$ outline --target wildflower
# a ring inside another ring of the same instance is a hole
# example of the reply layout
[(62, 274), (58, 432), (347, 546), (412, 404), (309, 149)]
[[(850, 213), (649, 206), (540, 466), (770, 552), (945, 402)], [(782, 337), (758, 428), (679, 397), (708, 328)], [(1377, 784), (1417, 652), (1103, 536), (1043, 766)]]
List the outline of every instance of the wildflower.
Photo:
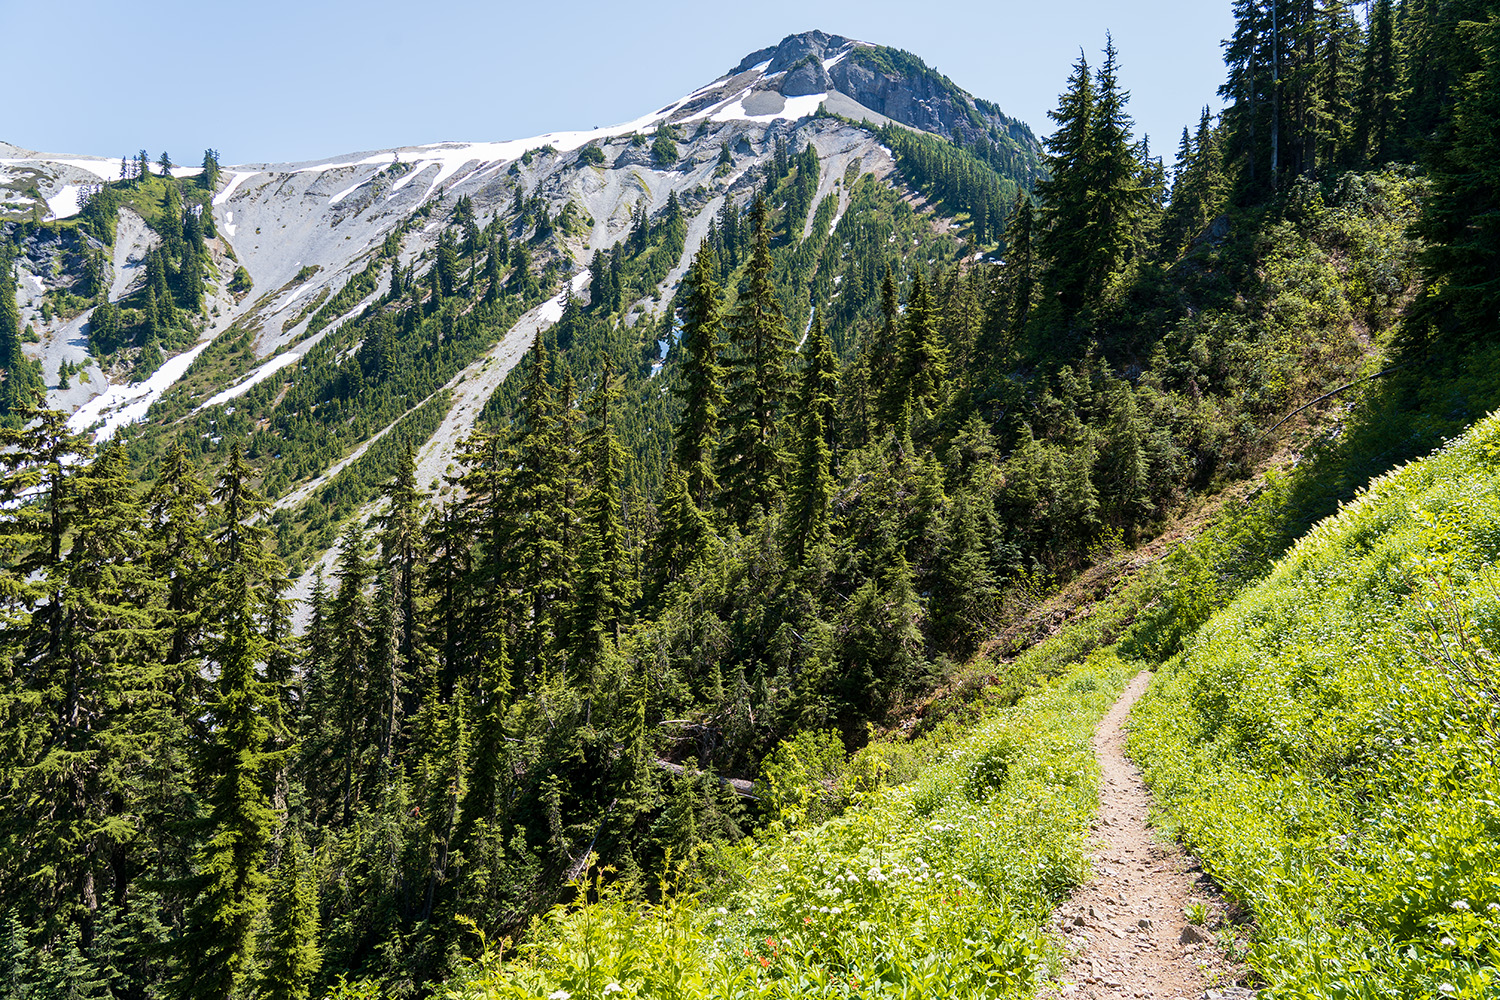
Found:
[(1456, 993), (1456, 989), (1451, 983), (1443, 983), (1438, 986), (1439, 992), (1448, 995), (1452, 995)]
[(1495, 903), (1493, 902), (1487, 905), (1487, 911), (1492, 913), (1500, 912), (1500, 903)]
[(770, 963), (768, 959), (764, 957), (760, 957), (759, 961), (762, 967), (769, 967)]
[(720, 915), (726, 915), (728, 910), (724, 907), (719, 907), (717, 911)]
[(571, 993), (563, 989), (559, 989), (548, 995), (548, 1000), (571, 1000)]
[(1470, 908), (1466, 900), (1457, 900), (1451, 904), (1453, 909), (1457, 911), (1468, 911)]
[(1451, 948), (1455, 947), (1456, 943), (1451, 937), (1445, 936), (1439, 940), (1440, 946), (1444, 948)]
[(606, 995), (617, 992), (623, 992), (623, 987), (619, 984), (615, 982), (611, 982), (604, 987), (603, 993)]

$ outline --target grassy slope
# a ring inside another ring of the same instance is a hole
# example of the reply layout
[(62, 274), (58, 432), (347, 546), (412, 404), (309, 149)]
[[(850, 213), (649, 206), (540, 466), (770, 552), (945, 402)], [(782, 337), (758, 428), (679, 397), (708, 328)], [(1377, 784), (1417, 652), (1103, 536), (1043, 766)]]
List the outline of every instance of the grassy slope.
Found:
[(1318, 525), (1256, 585), (1246, 590), (1207, 623), (1165, 667), (1136, 712), (1132, 746), (1172, 824), (1230, 893), (1252, 908), (1260, 926), (1250, 961), (1278, 997), (1493, 996), (1500, 939), (1500, 778), (1496, 767), (1494, 630), (1500, 623), (1495, 564), (1500, 545), (1500, 419), (1492, 416), (1437, 455), (1380, 478), (1342, 512)]
[[(1091, 747), (1092, 730), (1128, 680), (1129, 671), (1117, 658), (1102, 654), (1011, 708), (992, 713), (968, 732), (951, 725), (911, 744), (875, 744), (815, 781), (818, 741), (805, 736), (795, 750), (783, 748), (763, 790), (784, 818), (715, 860), (723, 876), (697, 893), (679, 893), (660, 905), (647, 904), (618, 889), (601, 889), (592, 906), (559, 909), (534, 924), (520, 953), (503, 961), (495, 954), (474, 965), (445, 995), (470, 1000), (506, 997), (712, 997), (855, 996), (950, 997), (1030, 995), (1049, 952), (1040, 928), (1057, 898), (1085, 875), (1087, 823), (1097, 803), (1097, 766)], [(850, 804), (839, 815), (808, 828), (809, 786)]]

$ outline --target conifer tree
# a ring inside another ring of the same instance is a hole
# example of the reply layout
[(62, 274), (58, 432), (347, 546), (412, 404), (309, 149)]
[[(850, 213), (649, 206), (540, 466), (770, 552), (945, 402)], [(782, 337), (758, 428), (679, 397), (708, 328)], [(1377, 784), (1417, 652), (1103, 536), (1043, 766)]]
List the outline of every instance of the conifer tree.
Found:
[(696, 254), (684, 284), (679, 311), (682, 325), (681, 342), (686, 351), (679, 372), (678, 390), (684, 410), (674, 432), (676, 461), (686, 478), (688, 490), (697, 504), (705, 504), (716, 494), (718, 487), (714, 462), (714, 450), (719, 434), (720, 417), (726, 402), (723, 389), (724, 370), (720, 365), (720, 292), (715, 278), (718, 268), (711, 246), (705, 246)]
[(1170, 203), (1162, 224), (1162, 245), (1167, 257), (1174, 258), (1195, 239), (1221, 211), (1228, 193), (1228, 183), (1224, 175), (1222, 157), (1217, 131), (1214, 127), (1209, 109), (1204, 107), (1196, 132), (1190, 135), (1185, 127), (1179, 150), (1174, 175)]
[(390, 633), (383, 642), (387, 651), (378, 708), (382, 719), (377, 754), (378, 764), (383, 767), (390, 761), (401, 714), (415, 707), (414, 692), (425, 689), (425, 645), (418, 604), (421, 587), (420, 570), (425, 559), (422, 512), (423, 498), (416, 482), (414, 457), (409, 443), (403, 450), (395, 476), (384, 492), (388, 507), (381, 518), (378, 539), (388, 595)]
[(926, 282), (919, 268), (913, 275), (912, 289), (904, 319), (901, 358), (898, 369), (913, 415), (924, 418), (934, 412), (945, 396), (947, 379), (947, 353), (940, 339)]
[(568, 553), (563, 552), (561, 503), (566, 458), (560, 446), (558, 403), (548, 376), (551, 366), (548, 352), (539, 333), (530, 351), (519, 424), (514, 432), (515, 473), (508, 487), (510, 533), (513, 540), (507, 570), (508, 582), (520, 595), (516, 659), (529, 672), (545, 665), (571, 609), (560, 605), (559, 598), (570, 584), (564, 571)]
[(881, 321), (868, 351), (871, 392), (877, 402), (878, 417), (882, 425), (888, 427), (896, 425), (909, 391), (901, 375), (902, 349), (901, 320), (899, 300), (895, 281), (888, 267), (880, 280)]
[(368, 672), (371, 643), (371, 615), (366, 592), (370, 577), (363, 530), (357, 521), (351, 521), (342, 539), (336, 573), (338, 588), (329, 609), (329, 627), (332, 646), (329, 672), (334, 679), (332, 703), (326, 713), (332, 720), (329, 760), (334, 770), (324, 780), (309, 784), (331, 805), (330, 815), (349, 823), (360, 797), (360, 783), (366, 754), (364, 707), (368, 699)]
[(179, 710), (185, 715), (198, 694), (199, 673), (193, 660), (199, 653), (205, 617), (205, 600), (210, 581), (210, 551), (202, 530), (207, 517), (210, 491), (193, 466), (185, 449), (179, 443), (170, 450), (146, 498), (146, 515), (152, 550), (152, 569), (166, 588), (164, 613), (167, 639), (162, 655), (165, 665), (183, 667), (178, 673), (175, 697)]
[(1453, 344), (1492, 342), (1500, 325), (1500, 15), (1492, 15), (1485, 23), (1473, 25), (1473, 39), (1480, 66), (1462, 81), (1453, 115), (1451, 140), (1436, 147), (1431, 166), (1433, 191), (1425, 201), (1416, 230), (1427, 242), (1418, 259), (1428, 280), (1426, 293), (1415, 306), (1407, 325), (1418, 339), (1431, 338)]
[(235, 446), (213, 492), (221, 524), (215, 538), (216, 579), (209, 600), (215, 630), (205, 643), (207, 658), (219, 671), (206, 712), (212, 721), (211, 736), (202, 749), (198, 769), (208, 811), (202, 822), (205, 838), (195, 856), (189, 884), (187, 930), (176, 955), (171, 995), (184, 998), (210, 995), (234, 998), (250, 994), (256, 979), (256, 930), (264, 911), (269, 880), (263, 866), (277, 817), (265, 789), (266, 772), (273, 762), (266, 748), (275, 735), (276, 696), (264, 673), (275, 649), (264, 633), (272, 603), (279, 600), (286, 583), (278, 558), (265, 549), (268, 530), (261, 521), (270, 505), (249, 485), (250, 471)]
[(707, 520), (688, 492), (686, 477), (673, 469), (667, 476), (659, 514), (660, 528), (650, 549), (650, 556), (647, 597), (652, 606), (660, 607), (674, 587), (688, 587), (691, 572), (707, 554), (712, 533)]
[(789, 500), (785, 528), (790, 561), (801, 562), (810, 547), (817, 547), (826, 540), (829, 508), (835, 487), (832, 471), (832, 451), (830, 445), (834, 432), (829, 419), (837, 394), (837, 365), (824, 331), (821, 316), (815, 315), (805, 348), (806, 360), (802, 374), (798, 402), (799, 423), (795, 470), (789, 484)]
[(781, 488), (782, 464), (779, 430), (790, 388), (789, 364), (795, 340), (787, 327), (773, 280), (766, 204), (758, 197), (751, 212), (755, 235), (744, 291), (728, 324), (726, 419), (728, 430), (720, 449), (720, 477), (726, 507), (742, 521), (757, 505), (769, 510)]
[(1395, 42), (1395, 16), (1392, 0), (1377, 0), (1372, 11), (1360, 74), (1356, 105), (1355, 145), (1360, 158), (1378, 165), (1386, 163), (1393, 156), (1395, 140), (1399, 132), (1397, 117), (1398, 97), (1398, 63)]
[(14, 267), (6, 248), (0, 246), (0, 421), (21, 416), (22, 412), (41, 405), (44, 400), (45, 388), (39, 365), (26, 356), (22, 348), (21, 318), (16, 299), (16, 281)]
[(614, 433), (614, 406), (619, 394), (611, 358), (606, 354), (591, 404), (591, 428), (586, 445), (590, 490), (585, 501), (587, 527), (575, 633), (592, 672), (590, 695), (606, 645), (618, 641), (623, 616), (631, 598), (620, 509), (620, 492), (624, 453)]
[(453, 696), (455, 683), (464, 660), (464, 637), (468, 629), (468, 615), (472, 600), (470, 586), (473, 581), (470, 533), (460, 505), (450, 501), (431, 513), (423, 532), (432, 558), (423, 575), (427, 592), (428, 622), (439, 665), (437, 670), (440, 698), (446, 701)]
[(1009, 289), (1009, 335), (1012, 343), (1020, 339), (1030, 318), (1035, 294), (1037, 268), (1034, 242), (1035, 226), (1035, 211), (1029, 196), (1025, 191), (1018, 191), (1017, 199), (1005, 232), (1006, 254), (1006, 278)]
[(1037, 186), (1043, 201), (1044, 228), (1038, 241), (1042, 256), (1049, 264), (1047, 276), (1048, 301), (1057, 301), (1070, 315), (1084, 304), (1092, 277), (1098, 271), (1098, 261), (1083, 241), (1092, 239), (1084, 232), (1091, 223), (1091, 168), (1098, 155), (1095, 145), (1098, 135), (1094, 124), (1098, 113), (1094, 77), (1083, 53), (1079, 54), (1058, 109), (1048, 114), (1058, 125), (1047, 141), (1050, 178)]
[(0, 518), (0, 547), (8, 570), (0, 575), (0, 653), (7, 654), (0, 670), (0, 791), (0, 896), (29, 903), (31, 923), (44, 917), (54, 928), (73, 924), (88, 941), (100, 930), (99, 901), (124, 890), (116, 860), (118, 825), (141, 823), (147, 789), (141, 786), (154, 746), (177, 739), (170, 718), (130, 708), (159, 705), (165, 698), (161, 666), (153, 654), (159, 641), (154, 610), (160, 588), (149, 570), (140, 504), (122, 447), (115, 443), (87, 465), (70, 470), (62, 463), (82, 450), (56, 411), (40, 411), (22, 430), (0, 434), (6, 457), (6, 493), (28, 483), (33, 504), (8, 504)]
[(308, 1000), (313, 982), (322, 964), (320, 921), (317, 883), (301, 839), (290, 831), (286, 837), (281, 860), (271, 889), (267, 932), (263, 950), (259, 996), (267, 1000)]
[(216, 191), (220, 177), (221, 171), (217, 150), (212, 149), (206, 149), (203, 156), (201, 172), (198, 179), (199, 186), (209, 191)]

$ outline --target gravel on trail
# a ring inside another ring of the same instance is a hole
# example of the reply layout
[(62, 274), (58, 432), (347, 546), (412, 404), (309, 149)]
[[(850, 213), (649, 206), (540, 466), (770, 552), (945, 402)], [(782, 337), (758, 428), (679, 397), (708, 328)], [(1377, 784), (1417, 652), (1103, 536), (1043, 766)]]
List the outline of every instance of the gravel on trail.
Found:
[(1155, 1000), (1254, 1000), (1257, 991), (1238, 985), (1246, 972), (1226, 955), (1222, 946), (1233, 940), (1236, 951), (1243, 947), (1246, 931), (1193, 858), (1147, 825), (1151, 798), (1138, 769), (1126, 754), (1126, 726), (1131, 708), (1150, 683), (1151, 674), (1144, 671), (1133, 680), (1097, 728), (1094, 743), (1101, 770), (1100, 805), (1094, 839), (1093, 877), (1056, 910), (1052, 926), (1064, 936), (1067, 963), (1057, 980), (1041, 992), (1046, 998), (1151, 998)]

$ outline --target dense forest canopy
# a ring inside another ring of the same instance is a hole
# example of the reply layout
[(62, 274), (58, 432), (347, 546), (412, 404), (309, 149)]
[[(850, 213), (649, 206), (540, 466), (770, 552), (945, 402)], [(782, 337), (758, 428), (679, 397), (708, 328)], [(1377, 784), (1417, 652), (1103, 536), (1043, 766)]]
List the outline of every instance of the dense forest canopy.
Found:
[[(466, 960), (576, 893), (588, 869), (646, 899), (724, 878), (719, 851), (773, 818), (764, 763), (786, 741), (821, 739), (841, 755), (920, 715), (929, 695), (978, 670), (1011, 702), (1033, 681), (995, 636), (1094, 562), (1151, 537), (1197, 500), (1261, 470), (1304, 424), (1284, 421), (1330, 393), (1389, 368), (1392, 405), (1425, 414), (1299, 509), (1319, 517), (1381, 467), (1424, 451), (1492, 406), (1500, 262), (1500, 19), (1483, 0), (1377, 0), (1367, 19), (1342, 0), (1236, 0), (1222, 115), (1186, 124), (1173, 170), (1135, 135), (1114, 42), (1073, 64), (1037, 184), (997, 145), (966, 146), (884, 125), (899, 186), (851, 171), (844, 215), (819, 193), (818, 150), (789, 130), (748, 198), (725, 200), (670, 301), (638, 314), (688, 247), (688, 210), (675, 199), (589, 263), (590, 281), (495, 394), (442, 482), (418, 482), (413, 453), (438, 427), (443, 386), (560, 283), (554, 236), (575, 222), (526, 197), (486, 222), (465, 199), (422, 210), (444, 226), (431, 257), (403, 265), (399, 232), (316, 316), (328, 322), (374, 294), (373, 305), (309, 350), (294, 386), (258, 385), (229, 413), (173, 412), (98, 449), (39, 401), (40, 374), (25, 357), (8, 249), (0, 263), (0, 921), (0, 971), (17, 997), (147, 997), (428, 996)], [(144, 152), (137, 171), (93, 196), (80, 227), (103, 243), (119, 198), (150, 205), (161, 240), (132, 299), (94, 314), (92, 349), (150, 370), (201, 330), (204, 241), (218, 158), (205, 155), (204, 182), (153, 176)], [(267, 502), (388, 424), (396, 427), (303, 505), (272, 512)], [(289, 578), (330, 547), (337, 563), (314, 584), (305, 631), (294, 630)], [(249, 356), (250, 330), (203, 356)]]

